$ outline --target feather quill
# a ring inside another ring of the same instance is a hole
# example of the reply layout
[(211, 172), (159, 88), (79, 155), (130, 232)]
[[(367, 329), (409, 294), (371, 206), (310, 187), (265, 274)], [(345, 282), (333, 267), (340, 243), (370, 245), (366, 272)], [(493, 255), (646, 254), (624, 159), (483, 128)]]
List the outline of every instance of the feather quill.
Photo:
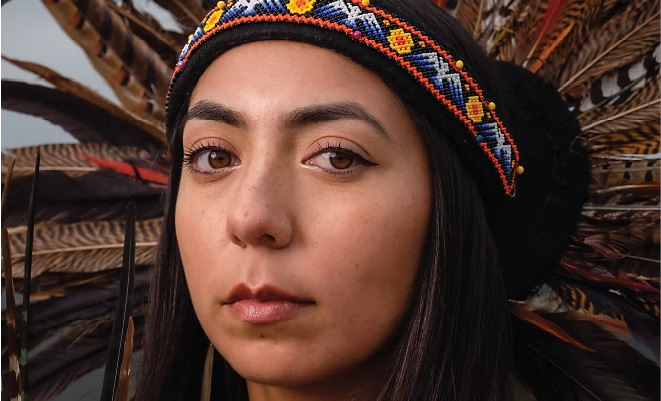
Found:
[(129, 316), (126, 334), (125, 338), (118, 385), (114, 401), (129, 401), (130, 385), (130, 370), (133, 350), (134, 330), (134, 325), (132, 316)]
[[(5, 283), (6, 321), (7, 332), (8, 368), (10, 373), (7, 378), (2, 389), (2, 397), (11, 401), (21, 401), (21, 381), (19, 363), (20, 354), (18, 334), (17, 330), (16, 307), (14, 293), (14, 282), (12, 274), (11, 255), (9, 245), (7, 231), (3, 223), (2, 228), (1, 244), (2, 248), (2, 272)], [(8, 191), (16, 159), (12, 158), (7, 171), (2, 194), (2, 216), (5, 216), (5, 208)]]
[(135, 276), (136, 250), (136, 233), (134, 209), (134, 205), (129, 203), (127, 216), (125, 226), (125, 237), (122, 268), (117, 308), (112, 330), (101, 395), (101, 401), (113, 401), (117, 393), (120, 376), (120, 371), (122, 363), (121, 358), (124, 352), (124, 343), (127, 336), (127, 327), (129, 323), (129, 318), (132, 314), (133, 304), (133, 293)]
[(22, 309), (21, 346), (21, 387), (23, 391), (23, 398), (26, 399), (28, 392), (28, 347), (29, 325), (29, 318), (31, 283), (32, 254), (35, 222), (34, 220), (38, 187), (40, 160), (40, 156), (37, 152), (35, 163), (35, 170), (33, 176), (33, 181), (28, 208), (28, 222), (25, 239), (24, 258), (24, 269)]

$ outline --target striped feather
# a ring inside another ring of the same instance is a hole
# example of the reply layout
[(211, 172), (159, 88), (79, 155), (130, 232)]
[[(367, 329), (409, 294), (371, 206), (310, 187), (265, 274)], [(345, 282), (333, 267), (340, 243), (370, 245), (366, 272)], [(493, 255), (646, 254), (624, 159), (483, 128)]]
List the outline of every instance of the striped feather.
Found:
[(152, 49), (140, 38), (134, 35), (130, 28), (124, 21), (117, 12), (107, 5), (106, 0), (73, 0), (73, 2), (84, 16), (99, 34), (103, 43), (117, 54), (124, 65), (145, 89), (160, 105), (164, 105), (173, 69), (165, 64), (158, 54)]
[(151, 88), (145, 88), (141, 82), (124, 63), (119, 55), (103, 41), (102, 37), (92, 23), (83, 15), (78, 7), (70, 0), (42, 0), (45, 6), (51, 13), (56, 21), (70, 38), (76, 42), (86, 54), (95, 70), (106, 80), (117, 97), (127, 110), (143, 118), (147, 118), (156, 121), (161, 121), (164, 117), (164, 98), (153, 97)]
[(654, 77), (659, 71), (659, 62), (661, 58), (660, 52), (661, 46), (657, 45), (653, 50), (642, 58), (596, 79), (588, 85), (576, 85), (566, 95), (567, 100), (570, 107), (578, 112), (585, 112), (597, 107), (615, 105), (625, 100), (634, 92), (642, 87), (645, 83), (646, 79)]
[[(122, 267), (123, 224), (115, 221), (93, 221), (68, 224), (58, 224), (46, 223), (38, 224), (35, 228), (33, 260), (33, 278), (45, 272), (89, 273)], [(157, 242), (160, 235), (161, 219), (155, 219), (136, 222), (136, 265), (147, 265), (152, 263)], [(9, 230), (12, 254), (17, 255), (25, 248), (25, 227), (17, 227)], [(23, 258), (17, 257), (12, 260), (14, 275), (23, 273)]]
[(624, 66), (640, 58), (658, 45), (660, 33), (659, 4), (657, 0), (632, 2), (628, 9), (613, 18), (591, 37), (575, 55), (566, 61), (566, 66), (559, 81), (561, 92), (571, 90), (574, 85), (579, 85), (592, 80), (620, 67)]
[(632, 130), (638, 128), (644, 123), (651, 121), (658, 120), (660, 95), (659, 86), (659, 77), (658, 73), (656, 77), (648, 79), (644, 87), (630, 96), (626, 101), (616, 106), (606, 107), (599, 109), (594, 109), (579, 115), (578, 119), (584, 132), (594, 134), (602, 134), (626, 130)]
[[(16, 158), (15, 176), (32, 175), (35, 159), (38, 151), (41, 155), (41, 171), (59, 171), (73, 177), (100, 170), (97, 165), (89, 161), (89, 157), (99, 158), (114, 161), (139, 160), (151, 160), (151, 154), (145, 150), (135, 147), (118, 147), (105, 143), (78, 143), (74, 144), (49, 144), (19, 148), (9, 150)], [(2, 157), (2, 170), (4, 176), (10, 162), (9, 157)]]

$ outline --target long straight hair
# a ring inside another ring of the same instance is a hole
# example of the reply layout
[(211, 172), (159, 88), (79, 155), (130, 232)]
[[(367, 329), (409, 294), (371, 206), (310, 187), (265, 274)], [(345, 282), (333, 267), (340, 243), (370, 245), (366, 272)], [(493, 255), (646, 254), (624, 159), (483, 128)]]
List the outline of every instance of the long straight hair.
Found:
[[(465, 129), (447, 112), (434, 117), (433, 122), (409, 105), (409, 113), (417, 124), (418, 132), (426, 145), (432, 179), (431, 185), (433, 200), (428, 233), (408, 315), (397, 332), (391, 356), (376, 399), (380, 401), (456, 401), (498, 401), (507, 399), (510, 368), (510, 318), (503, 278), (495, 242), (488, 225), (484, 204), (477, 185), (438, 127), (448, 130)], [(204, 361), (209, 342), (195, 315), (185, 279), (175, 231), (174, 215), (182, 168), (182, 120), (188, 108), (187, 101), (178, 111), (178, 118), (169, 137), (169, 153), (173, 162), (165, 202), (164, 224), (151, 289), (143, 346), (144, 351), (136, 395), (136, 401), (179, 401), (199, 399)], [(422, 24), (428, 33), (446, 37), (445, 43), (460, 50), (464, 59), (473, 61), (471, 73), (489, 84), (487, 89), (491, 99), (499, 101), (489, 69), (489, 62), (473, 39), (449, 16), (424, 0), (407, 1), (405, 10), (401, 0), (381, 0), (390, 9), (398, 9), (402, 17)], [(248, 399), (245, 382), (218, 353), (214, 365), (213, 398), (222, 401), (244, 401)]]

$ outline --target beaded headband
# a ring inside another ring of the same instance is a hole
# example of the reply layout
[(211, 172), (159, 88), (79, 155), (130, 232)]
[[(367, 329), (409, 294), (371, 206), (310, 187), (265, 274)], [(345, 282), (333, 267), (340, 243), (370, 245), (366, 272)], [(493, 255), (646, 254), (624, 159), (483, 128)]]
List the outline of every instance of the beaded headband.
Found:
[(168, 103), (175, 82), (185, 69), (188, 61), (197, 48), (204, 42), (221, 31), (237, 26), (257, 22), (270, 22), (306, 24), (344, 33), (354, 40), (378, 51), (407, 71), (423, 87), (467, 128), (466, 134), (481, 150), (499, 176), (503, 190), (508, 195), (513, 196), (515, 192), (515, 176), (523, 173), (523, 167), (518, 165), (519, 157), (516, 145), (495, 111), (496, 104), (488, 101), (474, 78), (465, 70), (463, 61), (454, 59), (449, 53), (422, 32), (396, 17), (370, 4), (370, 0), (237, 0), (226, 3), (220, 0), (216, 7), (209, 12), (183, 49), (174, 71), (168, 95)]

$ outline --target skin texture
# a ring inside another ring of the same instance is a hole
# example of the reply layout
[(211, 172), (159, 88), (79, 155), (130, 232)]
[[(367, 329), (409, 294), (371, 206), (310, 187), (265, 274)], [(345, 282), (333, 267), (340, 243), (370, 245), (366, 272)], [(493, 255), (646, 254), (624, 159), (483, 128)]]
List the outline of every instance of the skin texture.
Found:
[[(403, 104), (374, 73), (331, 51), (306, 44), (282, 41), (267, 41), (239, 46), (222, 55), (204, 72), (191, 97), (189, 112), (197, 106), (220, 104), (232, 111), (231, 118), (219, 122), (198, 113), (186, 123), (183, 136), (183, 149), (194, 150), (184, 163), (176, 210), (176, 234), (194, 309), (207, 336), (227, 361), (247, 381), (251, 400), (310, 400), (367, 399), (377, 383), (386, 344), (406, 315), (423, 249), (431, 207), (431, 181), (425, 148)], [(268, 324), (241, 321), (226, 303), (234, 286), (242, 283), (252, 290), (267, 284), (312, 302), (288, 318)], [(371, 123), (336, 110), (357, 110), (356, 104), (372, 117)], [(363, 156), (368, 162), (362, 163), (345, 150), (333, 157), (327, 146), (343, 148)], [(221, 147), (228, 152), (209, 162), (210, 151)], [(314, 106), (323, 113), (299, 113)]]

